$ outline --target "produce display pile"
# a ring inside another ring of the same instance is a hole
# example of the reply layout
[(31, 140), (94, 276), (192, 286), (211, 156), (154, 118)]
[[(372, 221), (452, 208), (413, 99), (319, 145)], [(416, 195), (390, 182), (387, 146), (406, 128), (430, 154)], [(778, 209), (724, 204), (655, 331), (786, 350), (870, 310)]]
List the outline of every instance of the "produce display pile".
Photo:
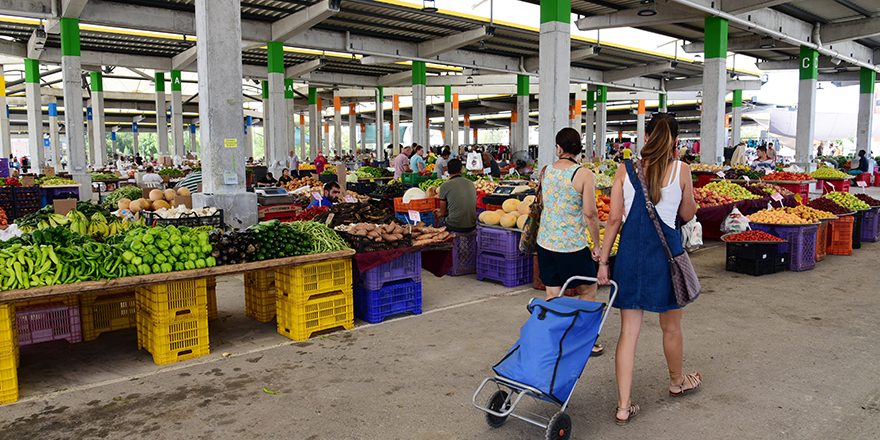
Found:
[(835, 202), (830, 199), (824, 198), (818, 198), (810, 201), (807, 205), (808, 206), (822, 211), (829, 212), (836, 215), (841, 215), (853, 213), (853, 210), (846, 208)]
[(856, 197), (867, 204), (872, 207), (880, 206), (880, 200), (875, 199), (863, 193), (859, 193), (854, 195), (856, 196)]
[(91, 176), (92, 181), (101, 180), (113, 180), (118, 179), (121, 177), (115, 174), (93, 173), (89, 173)]
[(311, 247), (309, 254), (313, 254), (331, 252), (347, 249), (348, 247), (343, 239), (331, 229), (324, 224), (312, 221), (303, 221), (301, 222), (284, 223), (284, 226), (304, 234), (309, 240)]
[(774, 184), (760, 182), (755, 183), (744, 186), (748, 191), (763, 198), (773, 194), (779, 194), (783, 196), (788, 196), (793, 194), (793, 192), (787, 189)]
[(775, 181), (800, 181), (813, 180), (813, 177), (808, 174), (801, 173), (783, 172), (775, 172), (761, 177), (762, 180)]
[(847, 173), (831, 168), (820, 168), (815, 171), (809, 174), (812, 178), (821, 179), (842, 179), (850, 177)]
[(388, 177), (393, 174), (384, 169), (366, 166), (357, 169), (354, 173), (359, 178), (375, 178)]
[(531, 195), (525, 197), (521, 203), (518, 199), (511, 198), (505, 201), (502, 206), (502, 210), (490, 211), (485, 211), (479, 215), (479, 221), (485, 224), (505, 227), (522, 229), (528, 216), (531, 204), (535, 201), (535, 196)]
[(784, 242), (785, 240), (762, 231), (751, 230), (738, 233), (730, 234), (723, 237), (724, 241), (729, 242)]
[(322, 223), (326, 223), (331, 214), (333, 216), (329, 225), (332, 228), (343, 224), (360, 223), (380, 223), (378, 224), (390, 223), (394, 218), (394, 214), (384, 209), (369, 204), (357, 203), (337, 203), (330, 207), (329, 210), (314, 217), (314, 221)]
[(174, 168), (167, 168), (160, 170), (156, 173), (162, 176), (180, 177), (185, 176), (183, 172)]
[(8, 218), (5, 212), (1, 207), (0, 210), (0, 230), (5, 230), (8, 225)]
[[(620, 237), (619, 232), (612, 246), (611, 255), (616, 255), (618, 250), (619, 243)], [(600, 246), (605, 243), (604, 242), (605, 228), (601, 228), (599, 232)], [(593, 249), (593, 245), (592, 238), (587, 230), (587, 239), (588, 245), (591, 250)]]
[(7, 177), (0, 181), (3, 184), (1, 186), (8, 186), (10, 187), (21, 186), (21, 184), (19, 180), (13, 177)]
[(135, 186), (124, 186), (118, 188), (107, 195), (102, 204), (105, 210), (112, 211), (118, 209), (118, 202), (123, 199), (136, 200), (142, 196), (142, 189)]
[(733, 197), (725, 195), (721, 195), (716, 192), (704, 187), (705, 188), (693, 188), (695, 201), (698, 208), (717, 206), (725, 205), (736, 202), (738, 200)]
[[(136, 215), (141, 211), (151, 211), (170, 210), (177, 195), (186, 196), (190, 195), (189, 189), (185, 187), (181, 187), (176, 190), (172, 189), (161, 190), (157, 189), (150, 191), (149, 198), (141, 198), (134, 200), (123, 198), (117, 202), (117, 207), (122, 213), (129, 212)], [(165, 217), (168, 218), (178, 218), (176, 217)]]
[(482, 191), (487, 193), (491, 193), (495, 191), (501, 184), (497, 181), (492, 181), (483, 179), (479, 179), (474, 182), (477, 191)]
[(34, 182), (38, 185), (42, 187), (55, 186), (66, 186), (75, 185), (79, 186), (79, 183), (72, 180), (58, 177), (45, 177)]
[(287, 183), (282, 185), (287, 191), (293, 191), (300, 188), (305, 187), (309, 187), (316, 191), (322, 191), (324, 185), (319, 180), (310, 176), (306, 176), (308, 177), (297, 178)]
[[(725, 178), (729, 180), (737, 180), (744, 179), (744, 177), (748, 177), (751, 180), (758, 180), (762, 178), (764, 174), (755, 170), (754, 170), (747, 166), (738, 166), (729, 169), (725, 171)], [(693, 171), (693, 164), (692, 169)]]
[(293, 221), (309, 221), (313, 220), (315, 216), (329, 211), (330, 207), (317, 206), (308, 208), (298, 212), (293, 215)]
[(393, 180), (385, 185), (377, 187), (376, 193), (382, 195), (395, 198), (398, 197), (402, 197), (405, 191), (402, 184), (399, 180)]
[(607, 221), (610, 211), (610, 204), (611, 198), (608, 196), (600, 196), (596, 198), (596, 203), (599, 217), (599, 221)]
[(603, 173), (598, 173), (594, 171), (594, 184), (596, 189), (609, 188), (613, 186), (613, 175), (609, 176)]
[(778, 209), (763, 210), (747, 216), (751, 222), (773, 224), (804, 224), (811, 223), (798, 215), (787, 212), (783, 207)]
[(759, 199), (760, 197), (750, 192), (743, 187), (734, 183), (723, 181), (712, 182), (704, 186), (704, 188), (713, 191), (719, 195), (731, 197), (737, 201), (753, 199)]
[(410, 227), (405, 227), (395, 223), (387, 224), (355, 223), (336, 226), (334, 230), (344, 232), (355, 236), (364, 237), (375, 242), (392, 242), (402, 240), (406, 236), (411, 236)]
[(310, 236), (304, 232), (298, 231), (277, 220), (270, 220), (250, 227), (244, 230), (225, 232), (214, 230), (209, 234), (210, 241), (214, 247), (212, 257), (216, 258), (218, 265), (234, 264), (303, 255), (312, 253), (313, 248)]
[[(36, 230), (57, 227), (62, 227), (78, 234), (90, 236), (97, 239), (104, 238), (123, 231), (128, 227), (120, 219), (112, 216), (100, 207), (87, 202), (77, 202), (77, 209), (72, 210), (65, 216), (54, 213), (54, 205), (48, 205), (34, 213), (19, 218), (15, 222), (20, 230), (26, 234)], [(113, 220), (108, 220), (109, 216)]]
[(831, 200), (850, 210), (863, 210), (870, 209), (870, 206), (853, 195), (845, 192), (838, 192), (834, 191), (827, 194), (823, 197)]
[(212, 256), (213, 248), (209, 239), (209, 234), (203, 230), (183, 227), (179, 228), (172, 226), (163, 227), (159, 226), (151, 228), (141, 227), (132, 228), (123, 239), (122, 246), (125, 251), (122, 256), (126, 266), (126, 274), (131, 275), (147, 275), (155, 273), (165, 273), (175, 271), (197, 269), (216, 266), (216, 259)]
[(805, 205), (799, 205), (796, 207), (788, 207), (783, 209), (788, 213), (794, 214), (811, 223), (816, 223), (820, 220), (837, 218), (834, 214), (826, 211), (822, 211)]
[(419, 184), (419, 188), (424, 191), (428, 191), (428, 188), (433, 187), (431, 186), (439, 188), (446, 180), (444, 179), (432, 179), (426, 181)]
[(192, 217), (209, 217), (214, 215), (220, 210), (215, 207), (189, 209), (183, 205), (179, 205), (169, 209), (164, 208), (156, 210), (155, 212), (158, 217), (165, 219), (172, 219)]
[(703, 172), (716, 173), (720, 171), (725, 171), (724, 167), (719, 165), (695, 163), (690, 165), (691, 171), (694, 172)]

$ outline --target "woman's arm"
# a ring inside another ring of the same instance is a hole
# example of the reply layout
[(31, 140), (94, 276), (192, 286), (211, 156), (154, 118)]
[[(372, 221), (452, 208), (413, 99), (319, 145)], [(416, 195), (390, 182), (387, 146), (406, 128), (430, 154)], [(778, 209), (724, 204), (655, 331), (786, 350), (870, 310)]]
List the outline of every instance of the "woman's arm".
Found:
[(593, 259), (598, 261), (600, 253), (599, 228), (599, 216), (595, 198), (595, 186), (593, 173), (588, 169), (580, 168), (576, 171), (575, 180), (575, 189), (582, 194), (582, 214), (587, 224), (588, 232), (594, 245), (592, 251)]
[(604, 240), (601, 251), (600, 262), (598, 273), (598, 284), (603, 285), (611, 284), (609, 283), (610, 276), (608, 263), (613, 245), (622, 223), (624, 204), (623, 186), (626, 173), (625, 165), (620, 164), (616, 172), (612, 188), (610, 210), (608, 219), (606, 222)]
[(696, 203), (694, 198), (692, 177), (690, 167), (686, 164), (682, 163), (680, 173), (680, 183), (682, 191), (682, 198), (678, 212), (680, 218), (687, 222), (694, 218), (697, 208)]

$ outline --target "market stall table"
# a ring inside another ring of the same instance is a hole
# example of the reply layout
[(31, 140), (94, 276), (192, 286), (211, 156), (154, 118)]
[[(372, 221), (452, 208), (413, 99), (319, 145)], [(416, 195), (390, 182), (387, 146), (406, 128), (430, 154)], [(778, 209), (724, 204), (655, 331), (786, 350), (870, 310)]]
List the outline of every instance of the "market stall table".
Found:
[(697, 219), (703, 226), (703, 237), (719, 239), (722, 234), (720, 230), (721, 224), (734, 208), (738, 208), (743, 215), (747, 215), (752, 212), (765, 209), (770, 202), (775, 206), (780, 204), (787, 207), (794, 207), (798, 205), (795, 195), (784, 196), (781, 202), (776, 202), (769, 198), (743, 200), (738, 202), (717, 206), (698, 208), (696, 215)]

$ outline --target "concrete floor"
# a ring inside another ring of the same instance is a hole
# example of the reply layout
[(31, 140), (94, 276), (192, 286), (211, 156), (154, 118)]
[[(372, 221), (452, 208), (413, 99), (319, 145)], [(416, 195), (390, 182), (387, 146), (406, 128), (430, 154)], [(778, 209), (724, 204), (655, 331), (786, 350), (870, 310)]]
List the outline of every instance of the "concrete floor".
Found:
[[(535, 439), (544, 436), (541, 429), (511, 418), (502, 428), (490, 429), (470, 400), (476, 388), (515, 341), (528, 315), (525, 306), (530, 298), (544, 294), (525, 286), (513, 289), (474, 280), (475, 276), (436, 278), (424, 272), (424, 314), (371, 325), (357, 320), (355, 328), (296, 343), (276, 333), (274, 322), (261, 324), (244, 316), (242, 277), (218, 278), (219, 319), (211, 323), (211, 355), (167, 366), (156, 366), (147, 351), (138, 351), (133, 329), (104, 334), (95, 341), (71, 345), (62, 341), (22, 347), (19, 374), (21, 401), (0, 407), (0, 439), (109, 438), (424, 439)], [(647, 313), (637, 356), (633, 400), (642, 406), (642, 414), (624, 428), (613, 423), (616, 394), (613, 351), (619, 328), (619, 314), (614, 310), (600, 339), (608, 353), (589, 362), (568, 410), (574, 424), (573, 438), (787, 438), (832, 439), (877, 438), (880, 428), (880, 330), (877, 321), (880, 292), (872, 275), (880, 265), (880, 244), (866, 243), (851, 256), (830, 256), (813, 270), (754, 277), (724, 271), (725, 247), (716, 242), (691, 255), (705, 292), (685, 313), (685, 369), (701, 371), (705, 385), (697, 392), (676, 400), (667, 395), (668, 382), (656, 315)], [(556, 409), (547, 406), (535, 412), (552, 414)]]

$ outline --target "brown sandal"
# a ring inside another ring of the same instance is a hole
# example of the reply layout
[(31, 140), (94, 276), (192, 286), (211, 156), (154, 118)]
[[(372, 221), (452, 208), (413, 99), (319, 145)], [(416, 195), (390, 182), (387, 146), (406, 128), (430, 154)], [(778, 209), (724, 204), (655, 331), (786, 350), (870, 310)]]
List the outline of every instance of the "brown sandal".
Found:
[(625, 411), (630, 415), (625, 419), (620, 419), (615, 415), (616, 424), (621, 426), (625, 425), (632, 419), (638, 415), (640, 410), (639, 405), (634, 404), (627, 408), (617, 408), (617, 411)]
[[(693, 373), (686, 375), (682, 381), (682, 384), (676, 387), (680, 390), (677, 392), (669, 391), (670, 396), (675, 397), (680, 397), (688, 393), (697, 389), (702, 383), (702, 378), (699, 372), (693, 372)], [(684, 388), (685, 383), (689, 383), (691, 386), (688, 388)]]

